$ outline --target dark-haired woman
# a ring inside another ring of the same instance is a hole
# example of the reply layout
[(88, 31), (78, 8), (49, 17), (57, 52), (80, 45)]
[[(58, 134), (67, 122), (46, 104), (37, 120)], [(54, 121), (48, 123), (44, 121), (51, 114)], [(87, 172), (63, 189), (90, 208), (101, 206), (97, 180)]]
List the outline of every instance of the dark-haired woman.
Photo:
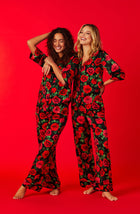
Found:
[[(108, 144), (108, 140), (107, 131), (104, 108), (103, 100), (101, 96), (106, 86), (111, 83), (118, 80), (123, 80), (125, 76), (118, 65), (105, 51), (101, 49), (101, 43), (100, 36), (98, 28), (95, 25), (87, 24), (82, 26), (78, 34), (77, 46), (78, 52), (78, 56), (80, 60), (78, 74), (75, 81), (73, 95), (72, 107), (73, 123), (77, 158), (78, 156), (78, 161), (80, 181), (81, 186), (88, 188), (84, 192), (84, 194), (89, 194), (95, 191), (102, 191), (102, 196), (106, 198), (111, 201), (116, 201), (117, 197), (114, 196), (109, 192), (113, 190), (111, 166), (110, 155)], [(92, 129), (94, 135), (94, 139), (95, 157), (93, 155), (91, 135), (90, 133)], [(103, 81), (103, 74), (105, 70), (110, 74), (111, 78), (104, 82)]]
[[(43, 67), (45, 59), (47, 64), (47, 68), (44, 72), (40, 88), (39, 93), (36, 110), (37, 130), (38, 139), (39, 145), (39, 151), (34, 161), (31, 169), (27, 177), (21, 186), (18, 190), (13, 198), (15, 199), (19, 199), (23, 198), (27, 189), (31, 189), (36, 191), (40, 191), (43, 187), (51, 189), (50, 195), (58, 195), (60, 191), (60, 181), (57, 173), (55, 155), (56, 157), (56, 145), (60, 135), (66, 123), (68, 115), (68, 108), (71, 98), (71, 93), (72, 81), (78, 65), (79, 61), (74, 53), (73, 49), (74, 45), (72, 35), (67, 29), (63, 28), (57, 28), (50, 33), (44, 34), (31, 39), (27, 42), (31, 52), (30, 58), (41, 66)], [(36, 45), (42, 41), (47, 38), (47, 47), (49, 56), (46, 59), (46, 56)]]

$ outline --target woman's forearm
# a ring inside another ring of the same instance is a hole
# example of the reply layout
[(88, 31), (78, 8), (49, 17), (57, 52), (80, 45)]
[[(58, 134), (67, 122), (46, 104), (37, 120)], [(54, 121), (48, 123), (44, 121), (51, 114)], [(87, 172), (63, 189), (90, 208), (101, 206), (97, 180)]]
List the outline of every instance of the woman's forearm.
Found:
[(33, 54), (34, 54), (36, 47), (36, 45), (47, 38), (50, 33), (46, 33), (41, 35), (40, 35), (30, 39), (27, 41), (27, 44), (29, 48), (32, 53)]
[(54, 63), (51, 65), (56, 76), (59, 81), (64, 85), (65, 85), (65, 82), (61, 73), (61, 71), (58, 66)]
[(111, 79), (109, 79), (102, 84), (105, 86), (115, 81)]

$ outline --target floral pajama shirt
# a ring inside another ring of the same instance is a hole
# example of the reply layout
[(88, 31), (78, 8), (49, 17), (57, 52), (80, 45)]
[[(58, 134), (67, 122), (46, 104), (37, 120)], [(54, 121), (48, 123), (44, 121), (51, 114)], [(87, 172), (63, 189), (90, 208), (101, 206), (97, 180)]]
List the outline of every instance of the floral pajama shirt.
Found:
[[(37, 131), (39, 146), (39, 151), (35, 159), (27, 177), (22, 184), (27, 188), (39, 191), (44, 187), (52, 189), (60, 188), (60, 181), (57, 173), (56, 162), (55, 157), (56, 159), (56, 145), (60, 135), (66, 123), (68, 116), (68, 108), (71, 98), (71, 94), (72, 82), (79, 63), (77, 56), (73, 55), (70, 59), (67, 65), (65, 66), (61, 63), (58, 65), (62, 72), (62, 75), (66, 83), (64, 87), (61, 83), (56, 77), (52, 69), (47, 76), (43, 75), (43, 76), (39, 92), (36, 110)], [(35, 55), (30, 54), (30, 58), (41, 66), (43, 66), (46, 55), (41, 52), (37, 47), (35, 53)]]
[[(112, 179), (111, 166), (110, 155), (108, 145), (108, 140), (106, 124), (105, 118), (105, 114), (103, 101), (101, 96), (99, 96), (101, 86), (103, 85), (103, 72), (106, 71), (111, 75), (111, 80), (123, 80), (125, 76), (124, 72), (122, 72), (120, 68), (114, 60), (103, 50), (99, 50), (87, 61), (82, 65), (82, 61), (80, 61), (79, 70), (74, 82), (74, 87), (72, 99), (72, 116), (74, 132), (74, 136), (76, 148), (76, 154), (78, 158), (79, 175), (80, 179), (80, 185), (83, 187), (92, 187), (96, 190), (105, 191), (113, 191)], [(91, 130), (94, 135), (94, 150), (92, 147)]]

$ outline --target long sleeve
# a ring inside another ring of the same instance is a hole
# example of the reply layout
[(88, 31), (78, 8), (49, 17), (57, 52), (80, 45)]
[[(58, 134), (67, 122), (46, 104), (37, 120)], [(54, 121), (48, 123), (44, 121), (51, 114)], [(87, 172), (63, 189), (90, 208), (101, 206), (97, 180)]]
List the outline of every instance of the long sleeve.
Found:
[(103, 54), (102, 58), (103, 62), (102, 60), (103, 69), (108, 72), (111, 77), (112, 80), (124, 80), (125, 78), (125, 73), (123, 72), (118, 64), (104, 51), (101, 53)]

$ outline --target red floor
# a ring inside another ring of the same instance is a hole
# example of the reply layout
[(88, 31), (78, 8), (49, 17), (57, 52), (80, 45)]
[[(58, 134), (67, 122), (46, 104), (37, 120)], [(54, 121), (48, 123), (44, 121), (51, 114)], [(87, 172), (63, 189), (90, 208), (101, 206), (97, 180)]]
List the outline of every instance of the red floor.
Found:
[(49, 196), (47, 189), (44, 189), (39, 193), (29, 190), (28, 190), (24, 199), (20, 200), (13, 200), (12, 197), (17, 189), (20, 185), (25, 175), (24, 175), (23, 171), (25, 171), (24, 166), (22, 173), (20, 169), (9, 170), (9, 172), (2, 172), (0, 181), (1, 185), (1, 192), (0, 196), (1, 206), (1, 214), (20, 214), (52, 213), (52, 214), (57, 213), (73, 214), (76, 213), (84, 214), (89, 213), (117, 213), (117, 214), (124, 213), (140, 213), (140, 185), (138, 177), (131, 177), (125, 172), (121, 170), (121, 176), (118, 175), (114, 177), (114, 189), (113, 194), (117, 196), (119, 200), (115, 202), (111, 202), (101, 197), (101, 192), (97, 192), (90, 195), (83, 195), (82, 193), (83, 189), (79, 186), (78, 175), (77, 170), (73, 169), (66, 173), (66, 168), (64, 174), (64, 168), (60, 175), (62, 186), (62, 193), (58, 196)]

